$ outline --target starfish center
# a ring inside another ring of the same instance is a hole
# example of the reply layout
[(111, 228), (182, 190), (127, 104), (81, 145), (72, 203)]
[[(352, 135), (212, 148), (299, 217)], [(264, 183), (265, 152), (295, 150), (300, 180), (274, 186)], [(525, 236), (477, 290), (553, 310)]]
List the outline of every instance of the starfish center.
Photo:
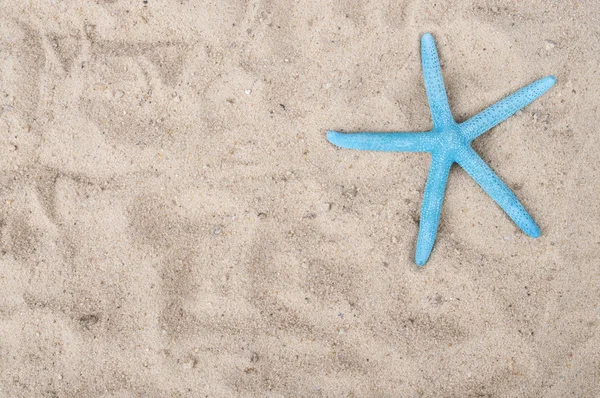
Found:
[(438, 150), (444, 153), (450, 154), (454, 152), (463, 148), (468, 145), (468, 141), (463, 136), (458, 125), (454, 123), (454, 124), (445, 126), (437, 132), (438, 136)]

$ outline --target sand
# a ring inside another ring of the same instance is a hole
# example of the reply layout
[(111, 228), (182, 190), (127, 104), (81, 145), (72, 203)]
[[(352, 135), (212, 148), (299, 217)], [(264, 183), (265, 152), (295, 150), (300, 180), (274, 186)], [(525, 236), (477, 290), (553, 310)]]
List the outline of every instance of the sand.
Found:
[[(3, 0), (0, 21), (0, 291), (0, 397), (600, 397), (600, 182), (599, 156), (600, 53), (598, 1), (241, 1), (82, 1)], [(418, 39), (426, 31), (436, 38), (453, 114), (460, 122), (524, 85), (552, 73), (558, 84), (540, 99), (474, 142), (474, 147), (515, 192), (542, 228), (542, 238), (527, 238), (460, 167), (452, 168), (436, 246), (427, 265), (419, 270), (413, 262), (421, 198), (430, 159), (427, 154), (375, 153), (336, 149), (324, 139), (327, 129), (381, 131), (428, 130), (431, 124), (421, 73)]]

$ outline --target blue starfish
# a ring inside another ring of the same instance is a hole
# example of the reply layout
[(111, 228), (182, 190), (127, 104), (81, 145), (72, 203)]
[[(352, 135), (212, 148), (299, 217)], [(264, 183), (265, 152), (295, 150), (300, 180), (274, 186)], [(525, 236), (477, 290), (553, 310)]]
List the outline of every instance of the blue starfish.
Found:
[(432, 35), (426, 32), (421, 39), (421, 53), (424, 82), (433, 122), (433, 129), (427, 132), (365, 133), (341, 133), (328, 130), (327, 137), (330, 142), (340, 147), (376, 151), (411, 152), (429, 152), (432, 156), (431, 164), (422, 201), (420, 223), (415, 257), (416, 265), (423, 266), (429, 257), (435, 241), (447, 180), (451, 166), (455, 161), (469, 174), (527, 235), (536, 238), (540, 236), (540, 229), (513, 193), (469, 145), (473, 140), (500, 123), (535, 100), (555, 84), (556, 80), (554, 76), (544, 77), (517, 91), (464, 122), (456, 123), (451, 113), (443, 80), (438, 56)]

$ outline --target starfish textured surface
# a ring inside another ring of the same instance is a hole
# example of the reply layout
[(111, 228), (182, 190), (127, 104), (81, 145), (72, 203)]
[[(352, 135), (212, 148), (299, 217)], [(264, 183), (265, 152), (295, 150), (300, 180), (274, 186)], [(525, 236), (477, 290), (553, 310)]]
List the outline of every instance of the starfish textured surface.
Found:
[(431, 164), (422, 201), (420, 222), (415, 257), (415, 261), (418, 266), (424, 265), (430, 256), (435, 240), (449, 172), (453, 163), (458, 163), (487, 193), (527, 235), (535, 238), (540, 236), (540, 229), (510, 189), (490, 168), (470, 146), (472, 141), (532, 102), (554, 85), (556, 81), (555, 76), (547, 76), (524, 87), (462, 123), (456, 123), (452, 116), (443, 80), (438, 56), (432, 34), (426, 33), (421, 38), (421, 55), (424, 82), (433, 122), (433, 129), (427, 132), (405, 132), (383, 133), (376, 132), (344, 133), (328, 130), (327, 137), (330, 142), (340, 147), (363, 150), (407, 152), (428, 152), (432, 154)]

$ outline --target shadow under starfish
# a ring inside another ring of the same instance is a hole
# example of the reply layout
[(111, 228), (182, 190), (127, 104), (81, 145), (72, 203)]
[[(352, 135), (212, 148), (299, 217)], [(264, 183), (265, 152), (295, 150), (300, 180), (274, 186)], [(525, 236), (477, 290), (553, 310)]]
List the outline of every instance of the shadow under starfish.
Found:
[(443, 80), (438, 56), (432, 35), (426, 32), (421, 39), (421, 53), (424, 82), (433, 122), (433, 129), (427, 132), (406, 132), (384, 133), (375, 132), (347, 133), (328, 131), (327, 138), (332, 144), (345, 148), (376, 151), (413, 152), (428, 152), (433, 155), (422, 202), (420, 222), (415, 259), (417, 266), (423, 266), (430, 256), (435, 240), (449, 172), (452, 164), (457, 162), (488, 194), (527, 235), (536, 238), (540, 236), (540, 229), (513, 193), (470, 146), (472, 141), (532, 102), (554, 85), (556, 81), (555, 76), (548, 76), (538, 80), (508, 96), (463, 123), (456, 123), (451, 113)]

